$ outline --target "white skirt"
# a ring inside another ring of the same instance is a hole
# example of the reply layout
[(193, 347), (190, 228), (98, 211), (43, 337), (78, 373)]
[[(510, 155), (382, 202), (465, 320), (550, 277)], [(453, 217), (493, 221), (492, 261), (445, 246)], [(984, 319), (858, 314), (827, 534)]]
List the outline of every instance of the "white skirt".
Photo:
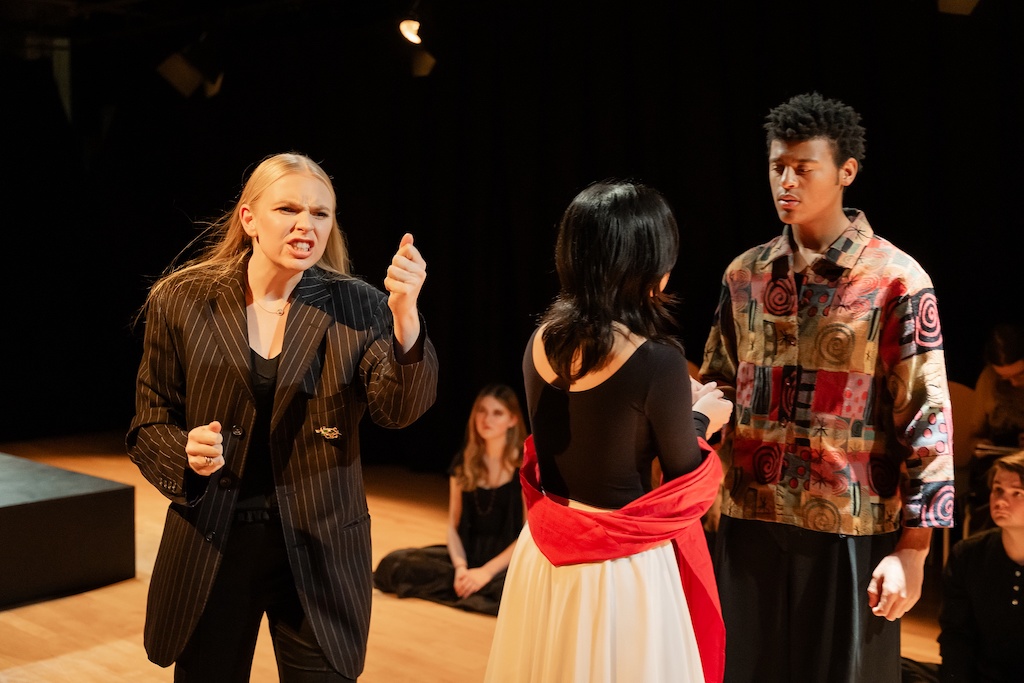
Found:
[(601, 683), (705, 682), (700, 658), (672, 544), (668, 543), (631, 556), (600, 562), (555, 567), (544, 557), (534, 541), (527, 522), (520, 535), (506, 577), (484, 683)]

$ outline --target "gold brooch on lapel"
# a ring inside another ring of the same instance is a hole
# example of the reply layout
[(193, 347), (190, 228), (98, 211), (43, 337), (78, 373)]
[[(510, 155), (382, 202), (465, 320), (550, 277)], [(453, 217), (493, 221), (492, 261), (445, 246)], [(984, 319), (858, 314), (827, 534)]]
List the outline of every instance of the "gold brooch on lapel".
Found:
[(320, 427), (315, 430), (315, 433), (321, 435), (324, 439), (331, 440), (339, 438), (340, 432), (338, 428), (334, 427)]

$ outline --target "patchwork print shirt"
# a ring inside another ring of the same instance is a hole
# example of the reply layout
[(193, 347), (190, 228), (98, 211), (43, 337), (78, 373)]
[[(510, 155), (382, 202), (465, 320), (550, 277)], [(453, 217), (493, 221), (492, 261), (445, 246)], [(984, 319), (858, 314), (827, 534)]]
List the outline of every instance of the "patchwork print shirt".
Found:
[(724, 275), (719, 305), (704, 352), (701, 379), (736, 389), (734, 421), (726, 439), (732, 462), (725, 471), (723, 513), (732, 517), (783, 523), (824, 532), (853, 535), (881, 534), (905, 527), (939, 527), (952, 525), (953, 489), (952, 422), (936, 296), (929, 276), (913, 258), (874, 233), (863, 213), (847, 211), (852, 223), (801, 278), (796, 277), (790, 225), (777, 238), (743, 253), (729, 265)]

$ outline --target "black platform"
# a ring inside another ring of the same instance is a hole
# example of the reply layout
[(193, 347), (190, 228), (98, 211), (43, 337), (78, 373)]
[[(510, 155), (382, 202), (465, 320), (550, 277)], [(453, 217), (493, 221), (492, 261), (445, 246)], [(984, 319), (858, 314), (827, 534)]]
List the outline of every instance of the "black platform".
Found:
[(72, 472), (16, 456), (0, 453), (0, 609), (84, 591), (135, 577), (134, 487), (88, 475)]

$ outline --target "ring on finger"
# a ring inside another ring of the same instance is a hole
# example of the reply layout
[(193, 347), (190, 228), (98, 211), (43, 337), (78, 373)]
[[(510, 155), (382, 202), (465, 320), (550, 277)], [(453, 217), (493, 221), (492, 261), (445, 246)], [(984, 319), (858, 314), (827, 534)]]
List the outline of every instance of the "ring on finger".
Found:
[(206, 464), (208, 466), (212, 465), (212, 464), (214, 460), (215, 459), (210, 456), (205, 456)]

